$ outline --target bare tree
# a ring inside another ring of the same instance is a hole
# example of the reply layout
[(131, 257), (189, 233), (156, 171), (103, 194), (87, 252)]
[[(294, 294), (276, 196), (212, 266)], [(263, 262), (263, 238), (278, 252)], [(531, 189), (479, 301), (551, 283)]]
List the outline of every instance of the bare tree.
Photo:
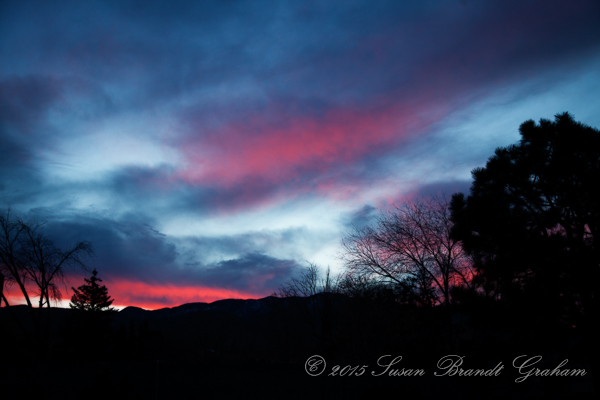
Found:
[[(60, 300), (61, 296), (58, 284), (65, 279), (65, 271), (70, 268), (85, 268), (84, 261), (93, 255), (92, 243), (84, 241), (76, 243), (74, 247), (64, 251), (55, 246), (53, 242), (42, 233), (43, 224), (35, 222), (26, 222), (18, 218), (11, 220), (10, 209), (5, 216), (0, 216), (0, 273), (4, 275), (6, 283), (17, 285), (25, 300), (34, 323), (37, 340), (41, 334), (41, 308), (51, 308), (51, 300)], [(39, 296), (37, 313), (33, 313), (32, 295)], [(6, 294), (2, 292), (2, 299), (7, 307), (9, 305)]]
[[(28, 306), (31, 307), (32, 305), (25, 287), (26, 278), (24, 271), (21, 254), (21, 247), (24, 236), (23, 233), (27, 226), (20, 220), (12, 221), (10, 217), (10, 210), (8, 210), (5, 216), (0, 216), (0, 272), (4, 275), (7, 285), (16, 284), (24, 295)], [(9, 304), (4, 293), (1, 297), (7, 307)]]
[(339, 293), (340, 289), (340, 275), (333, 275), (328, 266), (322, 278), (317, 264), (310, 263), (308, 267), (302, 271), (299, 277), (292, 277), (291, 281), (281, 286), (278, 292), (274, 293), (275, 297), (287, 298), (292, 310), (307, 324), (315, 338), (319, 341), (322, 354), (329, 354), (332, 350), (333, 335), (332, 331), (334, 325), (336, 302), (334, 294)]
[(329, 266), (327, 269), (324, 278), (320, 276), (319, 268), (316, 264), (310, 263), (306, 269), (302, 271), (299, 277), (294, 277), (287, 283), (281, 286), (275, 294), (278, 297), (286, 298), (295, 297), (308, 297), (322, 293), (330, 293), (337, 292), (339, 288), (339, 277), (332, 276)]
[(62, 296), (57, 283), (64, 281), (66, 268), (85, 268), (84, 260), (93, 255), (92, 244), (85, 241), (76, 243), (74, 247), (65, 251), (56, 247), (53, 242), (43, 235), (40, 231), (40, 224), (29, 224), (23, 232), (23, 239), (21, 245), (22, 268), (27, 279), (35, 284), (39, 298), (38, 308), (51, 306), (50, 299), (60, 300)]
[[(20, 219), (11, 220), (9, 210), (5, 216), (0, 216), (0, 270), (9, 284), (13, 283), (18, 286), (28, 306), (32, 308), (31, 294), (39, 296), (38, 308), (51, 307), (50, 299), (60, 300), (61, 294), (57, 284), (65, 279), (65, 269), (77, 267), (85, 268), (84, 261), (89, 257), (93, 256), (93, 250), (90, 242), (84, 241), (76, 243), (74, 247), (65, 251), (57, 248), (51, 240), (44, 235), (42, 231), (43, 223), (32, 222), (28, 223)], [(4, 302), (8, 305), (7, 299), (3, 295)]]
[(347, 269), (348, 274), (358, 280), (371, 281), (390, 285), (398, 290), (409, 289), (419, 294), (422, 303), (438, 302), (450, 305), (451, 297), (450, 292), (452, 287), (461, 285), (470, 286), (471, 269), (467, 257), (459, 243), (451, 237), (452, 222), (449, 207), (449, 198), (444, 196), (420, 199), (415, 201), (408, 201), (396, 207), (393, 211), (381, 213), (375, 225), (360, 229), (356, 228), (342, 240), (344, 251), (341, 256)]
[(1, 271), (0, 274), (0, 306), (1, 308), (1, 303), (3, 296), (4, 278), (4, 276)]

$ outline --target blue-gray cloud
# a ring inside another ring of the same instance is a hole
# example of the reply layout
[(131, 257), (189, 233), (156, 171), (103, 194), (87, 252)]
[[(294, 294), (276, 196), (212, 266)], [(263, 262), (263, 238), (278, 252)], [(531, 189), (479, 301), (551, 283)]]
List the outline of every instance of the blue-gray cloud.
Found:
[[(572, 82), (585, 72), (596, 86), (600, 77), (589, 68), (600, 59), (600, 3), (593, 1), (458, 1), (446, 2), (319, 2), (262, 2), (66, 1), (62, 3), (2, 1), (0, 10), (0, 206), (48, 220), (47, 231), (60, 241), (91, 240), (98, 254), (92, 265), (103, 269), (109, 277), (156, 282), (193, 282), (233, 288), (276, 286), (302, 264), (297, 252), (278, 253), (272, 249), (282, 243), (305, 243), (319, 240), (310, 226), (259, 232), (251, 226), (229, 235), (194, 234), (184, 238), (166, 236), (154, 228), (182, 215), (205, 220), (286, 204), (288, 211), (309, 209), (316, 198), (332, 201), (331, 214), (341, 215), (332, 231), (370, 224), (384, 198), (468, 191), (469, 185), (462, 170), (472, 168), (472, 160), (486, 160), (488, 149), (466, 142), (458, 155), (451, 134), (455, 115), (504, 90), (514, 90), (514, 102), (533, 93), (542, 97), (563, 82)], [(389, 188), (377, 198), (363, 199), (359, 195), (380, 187)], [(343, 213), (335, 207), (341, 203), (352, 211)], [(202, 250), (218, 259), (202, 260)], [(548, 110), (547, 119), (557, 112), (578, 110)], [(485, 138), (486, 125), (474, 140)]]
[[(95, 215), (73, 215), (57, 213), (43, 209), (35, 209), (25, 216), (28, 221), (46, 221), (42, 231), (61, 248), (66, 249), (80, 241), (87, 240), (93, 244), (95, 256), (87, 261), (87, 267), (91, 269), (95, 268), (102, 272), (102, 276), (115, 281), (122, 280), (143, 282), (150, 285), (167, 283), (177, 286), (199, 286), (221, 288), (259, 293), (273, 292), (301, 266), (296, 261), (276, 258), (255, 250), (251, 243), (275, 241), (281, 241), (287, 234), (277, 234), (272, 237), (267, 233), (257, 233), (258, 238), (253, 238), (251, 234), (247, 234), (242, 237), (222, 237), (217, 239), (207, 238), (210, 243), (210, 250), (224, 255), (237, 253), (237, 256), (225, 258), (220, 261), (205, 261), (202, 256), (207, 244), (200, 239), (182, 240), (164, 235), (147, 223), (152, 218), (139, 214), (128, 214), (118, 217)], [(199, 245), (190, 252), (190, 243)], [(177, 244), (184, 244), (185, 249), (180, 250)], [(69, 271), (79, 276), (82, 271)]]

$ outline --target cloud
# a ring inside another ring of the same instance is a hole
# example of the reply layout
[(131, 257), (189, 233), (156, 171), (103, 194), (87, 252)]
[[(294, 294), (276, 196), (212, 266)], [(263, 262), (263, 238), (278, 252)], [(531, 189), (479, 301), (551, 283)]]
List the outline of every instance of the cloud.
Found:
[(418, 129), (418, 123), (411, 116), (398, 113), (389, 118), (390, 112), (374, 114), (361, 110), (332, 110), (320, 118), (291, 116), (285, 108), (279, 112), (269, 111), (263, 114), (272, 115), (270, 121), (261, 116), (248, 117), (230, 124), (222, 129), (204, 135), (190, 136), (181, 145), (190, 165), (178, 174), (182, 179), (191, 183), (208, 184), (217, 182), (224, 186), (229, 186), (249, 178), (257, 176), (276, 184), (290, 181), (306, 175), (323, 175), (333, 168), (352, 164), (361, 158), (385, 147), (400, 142), (408, 133), (408, 127)]
[(494, 146), (512, 144), (519, 122), (568, 110), (561, 108), (585, 103), (588, 116), (600, 78), (597, 71), (600, 44), (599, 3), (594, 1), (535, 1), (403, 2), (169, 2), (62, 2), (0, 2), (0, 205), (49, 221), (46, 230), (65, 246), (78, 240), (94, 241), (98, 255), (93, 263), (126, 301), (162, 304), (205, 296), (257, 296), (275, 288), (306, 260), (321, 257), (336, 235), (352, 224), (363, 226), (372, 222), (377, 209), (414, 196), (469, 190), (469, 171), (489, 156)]
[(343, 220), (343, 224), (347, 231), (355, 228), (360, 229), (364, 228), (373, 224), (376, 220), (378, 210), (374, 207), (370, 205), (366, 204), (359, 209), (355, 211), (344, 216)]
[[(251, 234), (240, 237), (212, 239), (210, 250), (221, 254), (220, 261), (206, 262), (201, 256), (206, 244), (198, 249), (190, 249), (190, 243), (166, 236), (145, 222), (152, 219), (140, 214), (129, 214), (111, 218), (94, 215), (71, 215), (40, 209), (29, 212), (28, 220), (46, 221), (43, 232), (61, 248), (68, 249), (79, 241), (86, 240), (93, 244), (95, 256), (86, 263), (89, 269), (96, 268), (103, 279), (119, 287), (122, 295), (128, 286), (122, 282), (129, 282), (131, 286), (129, 295), (133, 298), (144, 293), (135, 293), (136, 288), (151, 286), (171, 287), (171, 293), (175, 293), (178, 287), (185, 288), (193, 287), (197, 289), (199, 298), (211, 296), (220, 291), (240, 293), (257, 297), (265, 296), (273, 292), (291, 276), (300, 266), (295, 260), (281, 259), (256, 251), (257, 242), (263, 242), (265, 248), (272, 239), (267, 233), (259, 234), (260, 238), (253, 238)], [(85, 275), (85, 271), (67, 271), (73, 281), (81, 280)], [(226, 257), (237, 244), (237, 256)], [(176, 298), (163, 293), (173, 306)], [(287, 234), (283, 234), (274, 240), (284, 240)]]
[(300, 267), (295, 261), (289, 260), (279, 260), (263, 254), (255, 253), (244, 254), (241, 258), (222, 261), (208, 268), (204, 268), (199, 274), (199, 277), (206, 286), (229, 288), (244, 289), (254, 292), (264, 292), (276, 288), (288, 279), (291, 275), (294, 269)]
[(55, 78), (47, 76), (46, 77), (32, 75), (28, 76), (14, 76), (0, 80), (0, 120), (20, 133), (25, 134), (31, 133), (32, 130), (41, 119), (45, 117), (48, 110), (55, 102), (61, 98), (63, 86), (59, 80)]

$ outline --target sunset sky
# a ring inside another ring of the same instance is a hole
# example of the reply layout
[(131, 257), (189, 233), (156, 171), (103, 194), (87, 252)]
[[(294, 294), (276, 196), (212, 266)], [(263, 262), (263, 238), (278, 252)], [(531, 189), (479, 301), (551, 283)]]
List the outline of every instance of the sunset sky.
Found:
[[(526, 120), (553, 119), (555, 114), (567, 111), (583, 123), (600, 128), (600, 1), (585, 1), (458, 1), (77, 1), (18, 1), (0, 1), (0, 210), (31, 220), (47, 221), (43, 231), (64, 249), (81, 240), (92, 241), (96, 257), (88, 262), (89, 269), (97, 268), (116, 304), (155, 308), (226, 298), (257, 298), (267, 296), (311, 262), (340, 271), (340, 240), (351, 227), (370, 223), (378, 211), (410, 197), (469, 190), (472, 168), (483, 165), (495, 148), (517, 142), (519, 125)], [(65, 300), (88, 273), (73, 271), (62, 289)]]

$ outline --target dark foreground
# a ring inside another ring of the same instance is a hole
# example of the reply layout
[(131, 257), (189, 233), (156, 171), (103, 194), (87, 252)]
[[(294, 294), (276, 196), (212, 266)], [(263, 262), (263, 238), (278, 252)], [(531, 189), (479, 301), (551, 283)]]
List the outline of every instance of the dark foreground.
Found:
[(93, 399), (189, 399), (212, 398), (263, 398), (304, 399), (369, 399), (384, 398), (433, 399), (442, 396), (446, 399), (587, 399), (594, 399), (590, 379), (580, 379), (538, 378), (519, 385), (504, 377), (494, 378), (434, 377), (432, 372), (423, 377), (378, 377), (368, 376), (354, 377), (308, 376), (302, 364), (263, 364), (211, 365), (189, 362), (137, 362), (68, 363), (63, 362), (18, 363), (4, 367), (2, 372), (3, 398), (44, 399), (82, 398)]
[[(256, 300), (226, 300), (209, 304), (200, 303), (153, 311), (129, 308), (118, 313), (103, 327), (96, 325), (91, 329), (88, 321), (69, 310), (52, 309), (48, 340), (37, 346), (32, 338), (35, 330), (24, 307), (12, 307), (13, 317), (6, 308), (0, 309), (1, 339), (3, 354), (0, 369), (1, 398), (61, 399), (68, 398), (116, 399), (282, 398), (287, 399), (373, 399), (378, 398), (443, 399), (578, 399), (595, 398), (589, 356), (575, 328), (540, 316), (518, 315), (511, 311), (490, 309), (485, 313), (456, 308), (450, 315), (441, 309), (424, 310), (381, 302), (360, 302), (342, 297), (298, 299), (270, 298)], [(542, 370), (585, 370), (585, 376), (530, 376), (514, 382), (536, 368)], [(458, 363), (459, 357), (464, 357), (460, 366), (464, 371), (479, 369), (492, 376), (459, 376), (446, 376), (452, 372), (451, 363)], [(538, 363), (519, 370), (514, 367), (537, 355), (542, 356)], [(327, 364), (313, 363), (319, 355)], [(14, 315), (21, 321), (22, 329), (14, 321)]]

